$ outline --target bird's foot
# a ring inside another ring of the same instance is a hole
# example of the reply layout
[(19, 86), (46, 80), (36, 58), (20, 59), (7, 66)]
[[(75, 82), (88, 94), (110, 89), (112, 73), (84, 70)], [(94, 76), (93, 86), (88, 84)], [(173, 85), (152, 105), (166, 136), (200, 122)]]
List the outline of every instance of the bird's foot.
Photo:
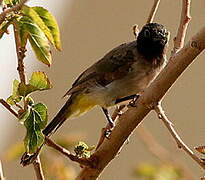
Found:
[(139, 94), (136, 94), (130, 102), (129, 101), (128, 107), (136, 107), (136, 102), (140, 96)]
[(115, 125), (116, 124), (112, 121), (113, 122), (109, 122), (109, 126), (105, 129), (104, 134), (105, 138), (109, 139), (113, 129), (114, 129)]

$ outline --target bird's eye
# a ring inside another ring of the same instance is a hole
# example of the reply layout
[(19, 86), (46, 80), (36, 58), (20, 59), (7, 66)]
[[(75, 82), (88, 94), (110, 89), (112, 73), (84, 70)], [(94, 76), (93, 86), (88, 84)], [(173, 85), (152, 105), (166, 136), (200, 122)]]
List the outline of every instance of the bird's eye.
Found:
[(144, 32), (144, 37), (149, 38), (150, 36), (150, 31), (147, 29), (145, 29)]

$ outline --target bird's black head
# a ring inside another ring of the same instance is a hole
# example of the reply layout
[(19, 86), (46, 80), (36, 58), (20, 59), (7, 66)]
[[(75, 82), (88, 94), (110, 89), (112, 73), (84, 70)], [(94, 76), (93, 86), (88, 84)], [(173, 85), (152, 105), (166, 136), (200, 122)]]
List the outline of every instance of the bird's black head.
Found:
[(139, 33), (137, 37), (137, 48), (140, 53), (148, 60), (152, 60), (157, 58), (161, 58), (163, 56), (164, 50), (169, 38), (169, 33), (165, 28), (163, 25), (156, 23), (149, 23), (145, 25)]

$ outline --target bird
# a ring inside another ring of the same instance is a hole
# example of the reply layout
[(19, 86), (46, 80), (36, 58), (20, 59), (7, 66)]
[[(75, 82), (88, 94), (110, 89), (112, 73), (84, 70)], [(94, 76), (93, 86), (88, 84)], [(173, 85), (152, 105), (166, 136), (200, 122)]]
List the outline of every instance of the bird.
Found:
[(109, 52), (105, 56), (95, 63), (82, 73), (80, 75), (74, 82), (71, 87), (64, 96), (70, 96), (64, 105), (53, 119), (42, 132), (45, 136), (49, 136), (55, 132), (67, 119), (79, 116), (90, 110), (97, 105), (101, 107), (111, 128), (113, 128), (115, 125), (109, 113), (108, 109), (116, 105), (130, 101), (137, 97), (152, 82), (167, 63), (166, 54), (167, 45), (169, 37), (169, 33), (162, 24), (154, 23), (147, 23), (142, 29), (135, 40), (131, 42), (122, 44)]
[[(49, 124), (45, 128), (42, 132), (47, 138), (57, 131), (62, 124), (68, 119), (75, 118), (87, 112), (96, 106), (100, 106), (110, 126), (110, 129), (113, 129), (115, 125), (109, 113), (109, 108), (124, 103), (130, 102), (143, 93), (144, 89), (148, 87), (151, 83), (165, 66), (167, 64), (166, 51), (168, 44), (169, 36), (169, 32), (162, 24), (156, 23), (148, 23), (144, 25), (134, 41), (122, 44), (108, 52), (107, 54), (80, 74), (78, 78), (74, 82), (71, 87), (64, 96), (69, 96), (68, 100)], [(22, 166), (30, 164), (32, 160), (34, 160), (38, 153), (31, 155), (25, 153), (21, 159)], [(42, 146), (40, 146), (38, 152), (39, 152)]]

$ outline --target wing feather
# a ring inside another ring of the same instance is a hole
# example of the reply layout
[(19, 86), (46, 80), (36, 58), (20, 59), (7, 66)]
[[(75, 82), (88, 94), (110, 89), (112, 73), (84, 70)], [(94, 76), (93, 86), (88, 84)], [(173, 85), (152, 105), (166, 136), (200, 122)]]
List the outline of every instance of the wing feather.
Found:
[(113, 81), (121, 78), (125, 76), (131, 70), (132, 64), (136, 62), (138, 59), (138, 53), (136, 47), (136, 41), (131, 42), (123, 44), (119, 46), (112, 50), (108, 53), (100, 60), (94, 64), (82, 73), (75, 81), (72, 86), (67, 92), (64, 96), (66, 96), (82, 90), (90, 89), (92, 86), (99, 85), (104, 87)]

